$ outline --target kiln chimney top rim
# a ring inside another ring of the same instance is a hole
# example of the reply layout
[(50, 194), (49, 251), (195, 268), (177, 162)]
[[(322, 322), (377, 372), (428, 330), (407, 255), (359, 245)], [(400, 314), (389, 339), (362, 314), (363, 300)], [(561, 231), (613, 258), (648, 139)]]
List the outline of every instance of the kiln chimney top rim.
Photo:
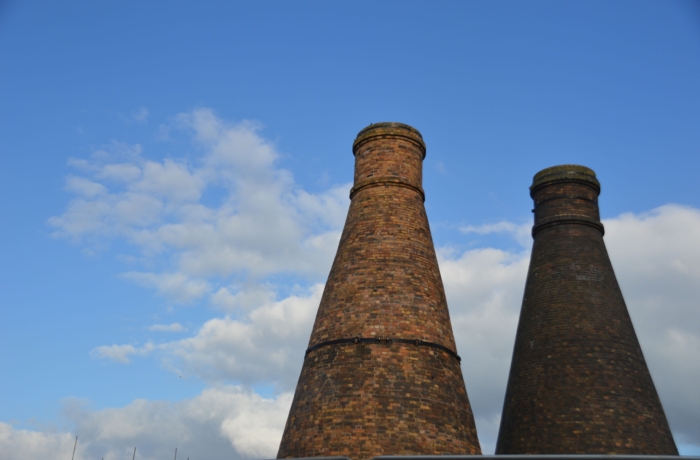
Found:
[(425, 143), (421, 134), (417, 129), (407, 124), (396, 122), (383, 122), (379, 123), (373, 123), (361, 130), (358, 134), (353, 144), (353, 154), (356, 154), (358, 147), (374, 138), (381, 137), (400, 137), (414, 143), (421, 149), (423, 158), (426, 156), (426, 148)]
[(591, 169), (581, 165), (567, 164), (545, 168), (534, 175), (532, 184), (530, 187), (531, 196), (538, 190), (546, 186), (564, 182), (573, 182), (584, 183), (594, 188), (599, 194), (601, 189), (600, 183), (597, 179), (595, 172)]

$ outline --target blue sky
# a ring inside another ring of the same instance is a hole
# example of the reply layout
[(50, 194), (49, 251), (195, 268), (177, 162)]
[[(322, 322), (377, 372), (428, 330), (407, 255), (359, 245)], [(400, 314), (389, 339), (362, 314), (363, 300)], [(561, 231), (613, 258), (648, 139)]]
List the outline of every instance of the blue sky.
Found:
[[(530, 181), (537, 170), (557, 164), (576, 163), (594, 168), (602, 184), (601, 211), (607, 227), (606, 243), (676, 438), (684, 453), (700, 453), (700, 400), (692, 389), (700, 379), (700, 315), (693, 301), (700, 293), (700, 184), (700, 5), (693, 1), (543, 2), (253, 2), (11, 1), (0, 3), (0, 207), (5, 220), (0, 229), (0, 366), (0, 440), (19, 458), (34, 458), (72, 446), (73, 433), (81, 435), (77, 456), (114, 458), (137, 445), (146, 459), (178, 447), (208, 458), (274, 456), (315, 312), (346, 212), (353, 165), (351, 146), (356, 133), (371, 122), (400, 121), (420, 129), (428, 146), (424, 178), (426, 205), (441, 265), (460, 353), (467, 358), (464, 372), (484, 451), (493, 448), (529, 253)], [(226, 409), (202, 422), (192, 409), (206, 404)], [(118, 427), (148, 422), (149, 428), (126, 433)]]

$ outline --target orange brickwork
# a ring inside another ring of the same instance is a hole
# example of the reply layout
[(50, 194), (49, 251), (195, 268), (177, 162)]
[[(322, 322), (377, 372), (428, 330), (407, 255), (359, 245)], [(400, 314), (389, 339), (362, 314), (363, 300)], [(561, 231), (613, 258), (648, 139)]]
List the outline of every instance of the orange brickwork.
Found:
[(538, 173), (530, 190), (535, 206), (534, 243), (518, 328), (496, 450), (496, 454), (678, 454), (662, 407), (650, 375), (605, 247), (598, 205), (600, 185), (593, 171), (582, 166), (564, 165), (546, 169)]
[(323, 295), (277, 458), (343, 455), (358, 460), (389, 454), (481, 454), (473, 418), (456, 351), (447, 305), (425, 209), (422, 185), (422, 164), (426, 151), (422, 136), (412, 127), (398, 123), (372, 124), (360, 132), (354, 142), (355, 174), (350, 207), (338, 250)]

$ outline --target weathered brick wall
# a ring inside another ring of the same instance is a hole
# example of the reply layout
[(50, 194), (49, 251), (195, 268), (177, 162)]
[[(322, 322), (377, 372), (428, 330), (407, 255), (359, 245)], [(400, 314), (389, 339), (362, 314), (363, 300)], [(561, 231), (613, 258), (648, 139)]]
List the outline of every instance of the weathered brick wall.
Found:
[(597, 203), (600, 187), (593, 171), (582, 166), (564, 165), (543, 170), (535, 176), (531, 192), (535, 205), (534, 243), (517, 333), (496, 452), (504, 454), (678, 454), (663, 410), (647, 367), (605, 247)]
[[(423, 201), (422, 172), (425, 145), (419, 132), (409, 126), (397, 123), (372, 124), (359, 133), (353, 147), (355, 158), (355, 184), (351, 192), (352, 201), (337, 253), (324, 291), (309, 344), (309, 348), (331, 340), (356, 337), (371, 338), (418, 339), (439, 344), (454, 351), (455, 344), (443, 288)], [(441, 349), (404, 343), (378, 342), (374, 343), (344, 343), (325, 346), (311, 351), (305, 359), (277, 458), (340, 455), (360, 460), (384, 454), (480, 454), (474, 422), (459, 364), (455, 357)]]

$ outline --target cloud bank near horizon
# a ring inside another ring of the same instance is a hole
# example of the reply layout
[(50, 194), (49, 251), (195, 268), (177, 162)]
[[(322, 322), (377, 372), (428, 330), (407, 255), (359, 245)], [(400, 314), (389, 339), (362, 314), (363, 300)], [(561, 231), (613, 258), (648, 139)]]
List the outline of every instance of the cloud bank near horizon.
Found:
[(73, 433), (57, 432), (52, 430), (34, 431), (14, 429), (10, 424), (0, 422), (0, 447), (4, 458), (30, 460), (66, 457), (72, 454), (75, 432), (79, 437), (75, 460), (98, 458), (117, 460), (131, 457), (134, 447), (138, 447), (138, 459), (153, 460), (171, 456), (177, 446), (180, 458), (274, 458), (291, 403), (292, 393), (284, 393), (274, 398), (263, 398), (250, 389), (239, 386), (227, 385), (208, 389), (192, 399), (175, 402), (136, 400), (124, 407), (99, 410), (91, 410), (78, 400), (64, 401), (63, 417), (75, 426)]
[[(118, 458), (138, 444), (140, 459), (156, 459), (177, 446), (207, 458), (274, 457), (324, 284), (315, 280), (328, 274), (348, 207), (347, 183), (316, 194), (305, 192), (294, 180), (292, 173), (275, 166), (279, 155), (253, 123), (232, 124), (220, 119), (209, 108), (178, 115), (174, 127), (188, 133), (201, 155), (190, 159), (147, 160), (140, 147), (117, 143), (96, 152), (89, 160), (71, 159), (77, 173), (66, 180), (66, 189), (75, 195), (64, 214), (49, 219), (56, 236), (71, 239), (90, 251), (102, 250), (113, 241), (129, 242), (134, 260), (160, 259), (162, 270), (128, 271), (122, 278), (149, 288), (174, 302), (204, 304), (221, 312), (182, 338), (145, 343), (102, 344), (89, 351), (92, 357), (127, 366), (134, 359), (153, 359), (167, 368), (207, 382), (208, 388), (192, 399), (175, 402), (137, 400), (124, 407), (94, 411), (69, 400), (63, 414), (81, 440), (76, 458)], [(700, 297), (700, 209), (670, 204), (642, 214), (625, 214), (605, 221), (608, 250), (677, 443), (700, 446), (700, 397), (694, 388), (700, 380), (700, 314), (694, 300)], [(463, 234), (509, 233), (522, 247), (513, 251), (487, 247), (460, 251), (437, 247), (439, 261), (467, 387), (484, 453), (493, 452), (529, 259), (529, 225), (500, 222), (488, 225), (463, 227)], [(18, 458), (39, 459), (72, 446), (72, 434), (47, 430), (25, 431), (0, 423), (0, 449)], [(188, 332), (178, 322), (167, 325), (143, 325), (163, 332)], [(264, 399), (252, 389), (259, 385), (275, 387), (276, 396)], [(286, 273), (298, 277), (309, 280), (305, 284), (283, 285)], [(206, 196), (215, 189), (224, 197), (215, 203)]]

